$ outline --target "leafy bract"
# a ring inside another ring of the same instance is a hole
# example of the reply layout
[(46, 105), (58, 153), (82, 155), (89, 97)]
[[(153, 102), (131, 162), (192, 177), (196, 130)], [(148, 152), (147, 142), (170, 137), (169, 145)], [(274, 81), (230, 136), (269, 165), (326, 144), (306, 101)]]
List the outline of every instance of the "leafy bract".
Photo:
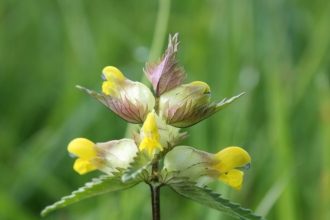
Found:
[(215, 192), (209, 188), (203, 188), (196, 186), (194, 182), (182, 181), (182, 178), (178, 179), (176, 182), (174, 177), (168, 184), (173, 190), (182, 196), (192, 200), (206, 206), (223, 212), (238, 219), (245, 220), (256, 220), (265, 219), (260, 216), (253, 214), (251, 210), (243, 208), (239, 204), (231, 202), (228, 199), (221, 197), (221, 195)]
[(149, 155), (147, 150), (142, 150), (144, 151), (139, 151), (133, 159), (133, 162), (131, 162), (129, 167), (125, 170), (125, 172), (121, 178), (123, 182), (125, 182), (134, 180), (140, 176), (141, 173), (144, 176), (150, 176), (148, 175), (144, 175), (144, 173), (150, 171), (148, 168), (151, 164), (152, 161), (150, 156)]
[(156, 97), (158, 97), (163, 94), (163, 93), (183, 84), (187, 77), (184, 75), (184, 71), (183, 67), (177, 67), (179, 62), (175, 60), (178, 49), (179, 42), (178, 41), (178, 34), (175, 34), (173, 37), (169, 36), (169, 40), (168, 47), (165, 52), (161, 59), (156, 63), (147, 63), (144, 72), (152, 84)]
[[(146, 150), (139, 151), (133, 160), (134, 160), (126, 170), (122, 177), (122, 181), (124, 182), (134, 180), (137, 178), (140, 178), (147, 182), (149, 182), (152, 175), (150, 175), (151, 171), (151, 166), (156, 163), (158, 163), (161, 158), (163, 158), (166, 153), (167, 153), (174, 148), (169, 144), (168, 143), (168, 147), (157, 153), (152, 156), (149, 156), (148, 151)], [(146, 173), (148, 171), (149, 175)]]
[(142, 180), (128, 181), (124, 183), (121, 180), (122, 172), (118, 172), (114, 174), (113, 172), (114, 176), (102, 176), (98, 178), (93, 179), (92, 182), (87, 183), (82, 187), (75, 191), (73, 191), (71, 195), (63, 197), (60, 201), (57, 202), (52, 205), (48, 206), (41, 212), (41, 216), (44, 216), (53, 211), (57, 209), (62, 208), (69, 205), (84, 199), (101, 194), (121, 190), (126, 189), (138, 184)]
[(75, 86), (78, 88), (84, 91), (107, 107), (123, 119), (127, 121), (128, 122), (136, 124), (139, 123), (143, 123), (144, 119), (145, 119), (148, 112), (148, 106), (144, 107), (142, 103), (137, 100), (136, 99), (136, 103), (134, 103), (126, 96), (120, 96), (118, 97), (104, 94), (104, 93), (100, 94), (92, 90), (90, 90), (80, 86)]
[(184, 102), (174, 106), (163, 111), (162, 116), (166, 119), (166, 123), (172, 126), (182, 128), (188, 127), (193, 125), (209, 117), (227, 106), (240, 97), (246, 93), (242, 93), (229, 99), (223, 99), (220, 103), (214, 102), (209, 104), (201, 105), (195, 105), (191, 102)]

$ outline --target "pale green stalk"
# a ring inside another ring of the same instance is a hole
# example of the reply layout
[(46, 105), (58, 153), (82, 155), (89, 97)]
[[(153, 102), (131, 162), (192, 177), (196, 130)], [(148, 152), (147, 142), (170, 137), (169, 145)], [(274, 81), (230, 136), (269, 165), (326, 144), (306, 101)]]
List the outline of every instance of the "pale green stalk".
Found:
[[(150, 61), (157, 59), (161, 56), (162, 52), (163, 45), (165, 40), (168, 35), (166, 32), (170, 13), (170, 0), (159, 0), (159, 4), (157, 18), (155, 25), (155, 27), (153, 39), (148, 59)], [(126, 129), (125, 136), (126, 137), (132, 136), (131, 135), (131, 131), (135, 129), (136, 125), (132, 124), (128, 124)], [(145, 75), (143, 75), (140, 81), (141, 82), (146, 85), (150, 85), (150, 83)]]

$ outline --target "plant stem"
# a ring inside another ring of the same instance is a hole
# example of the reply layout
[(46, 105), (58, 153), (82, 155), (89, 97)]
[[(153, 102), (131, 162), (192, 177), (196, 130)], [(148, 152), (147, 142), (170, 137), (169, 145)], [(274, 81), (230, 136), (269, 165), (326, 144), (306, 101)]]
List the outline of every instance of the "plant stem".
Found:
[(152, 212), (153, 220), (160, 220), (160, 186), (158, 185), (149, 184), (151, 190), (152, 202)]
[[(149, 61), (152, 60), (157, 59), (161, 54), (162, 47), (165, 39), (167, 27), (168, 22), (170, 13), (170, 0), (159, 0), (159, 4), (153, 39), (152, 45), (150, 51), (149, 57)], [(152, 212), (153, 220), (160, 220), (160, 189), (161, 185), (159, 185), (158, 181), (159, 161), (152, 165), (152, 173), (154, 185), (153, 183), (149, 184), (151, 190), (152, 202)], [(128, 124), (125, 135), (127, 137), (134, 128), (132, 124)], [(150, 85), (150, 84), (146, 76), (142, 76), (141, 82), (146, 85)], [(157, 104), (156, 103), (155, 109), (157, 114), (159, 113), (158, 104), (159, 100), (156, 100)]]

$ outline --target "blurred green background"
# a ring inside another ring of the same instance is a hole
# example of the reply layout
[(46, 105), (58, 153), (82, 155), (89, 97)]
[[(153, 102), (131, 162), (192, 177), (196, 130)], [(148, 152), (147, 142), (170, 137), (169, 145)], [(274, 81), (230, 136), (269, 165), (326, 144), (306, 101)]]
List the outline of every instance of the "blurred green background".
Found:
[[(237, 191), (219, 182), (213, 183), (209, 186), (229, 199), (270, 219), (292, 220), (299, 219), (330, 219), (330, 89), (329, 85), (330, 59), (330, 0), (254, 0), (160, 1), (120, 1), (60, 0), (56, 1), (16, 0), (1, 0), (0, 5), (0, 134), (0, 220), (41, 219), (39, 213), (44, 207), (53, 203), (102, 173), (96, 171), (80, 177), (72, 168), (74, 160), (68, 156), (66, 146), (75, 137), (84, 137), (97, 142), (120, 139), (125, 135), (127, 124), (102, 105), (74, 87), (80, 85), (97, 91), (101, 90), (101, 70), (108, 65), (116, 66), (131, 80), (140, 80), (143, 75), (142, 67), (149, 58), (156, 59), (166, 48), (168, 34), (179, 32), (181, 41), (178, 58), (188, 74), (187, 82), (198, 80), (207, 82), (212, 90), (212, 100), (220, 101), (245, 91), (246, 95), (212, 117), (186, 130), (191, 134), (184, 144), (215, 153), (228, 146), (237, 145), (247, 150), (252, 157), (252, 167), (245, 173), (242, 191)], [(42, 219), (101, 219), (151, 219), (150, 194), (148, 185), (140, 184), (130, 190), (93, 197), (52, 213)], [(216, 211), (180, 197), (168, 188), (164, 187), (161, 192), (162, 219), (234, 219)], [(162, 19), (156, 26), (157, 15)]]

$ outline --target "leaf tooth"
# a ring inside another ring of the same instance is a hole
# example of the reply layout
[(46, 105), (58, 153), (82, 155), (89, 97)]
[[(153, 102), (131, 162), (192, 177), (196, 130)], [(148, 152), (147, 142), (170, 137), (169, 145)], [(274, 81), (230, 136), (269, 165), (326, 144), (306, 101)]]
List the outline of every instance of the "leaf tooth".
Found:
[(219, 197), (215, 199), (217, 200), (217, 201), (223, 204), (226, 204), (230, 202), (230, 200), (226, 198), (222, 197)]
[(252, 213), (252, 210), (241, 207), (238, 208), (240, 209), (236, 211), (240, 213), (240, 214), (244, 216), (244, 215), (248, 215)]
[(249, 216), (251, 220), (252, 218), (255, 219), (266, 220), (266, 219), (262, 217), (251, 213)]
[(240, 204), (231, 202), (230, 202), (226, 204), (226, 206), (231, 208), (232, 210), (236, 209), (240, 207)]
[[(220, 196), (222, 195), (214, 192), (209, 188), (202, 188), (195, 185), (189, 185), (185, 182), (180, 182), (180, 184), (168, 184), (174, 191), (181, 195), (185, 197), (201, 204), (225, 213), (236, 218), (243, 220), (256, 220), (265, 219), (260, 216), (252, 214), (252, 211), (249, 209), (245, 209), (240, 206), (240, 204), (231, 202), (227, 199)], [(192, 182), (187, 182), (190, 184)]]
[(220, 194), (215, 192), (210, 192), (209, 194), (212, 198), (216, 199), (219, 198)]

